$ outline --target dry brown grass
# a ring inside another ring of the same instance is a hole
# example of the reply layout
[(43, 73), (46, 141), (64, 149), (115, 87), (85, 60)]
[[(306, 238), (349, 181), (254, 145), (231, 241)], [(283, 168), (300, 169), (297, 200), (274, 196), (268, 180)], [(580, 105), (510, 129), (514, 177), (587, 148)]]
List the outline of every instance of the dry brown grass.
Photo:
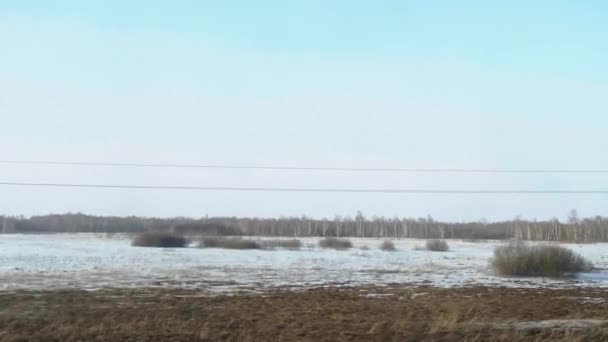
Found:
[(339, 250), (343, 250), (347, 249), (352, 248), (353, 244), (349, 240), (330, 237), (328, 237), (319, 241), (319, 246), (322, 248), (334, 249)]
[(449, 246), (448, 244), (445, 240), (437, 239), (426, 240), (426, 250), (432, 251), (443, 252), (449, 251)]
[[(286, 341), (604, 341), (608, 338), (608, 326), (603, 324), (587, 327), (575, 328), (567, 322), (581, 319), (607, 321), (608, 313), (604, 303), (584, 303), (569, 298), (575, 297), (608, 298), (605, 289), (574, 288), (570, 289), (519, 289), (475, 287), (446, 289), (425, 287), (407, 288), (321, 288), (304, 291), (271, 291), (260, 294), (255, 293), (207, 294), (200, 290), (158, 289), (118, 289), (94, 291), (21, 291), (0, 295), (0, 341)], [(554, 320), (567, 323), (549, 327), (542, 323)], [(378, 296), (365, 296), (365, 294), (383, 294)]]
[(460, 315), (459, 311), (450, 309), (448, 312), (440, 314), (436, 319), (431, 323), (429, 333), (447, 332), (452, 331), (456, 329), (459, 321)]
[(199, 245), (200, 248), (213, 248), (236, 249), (261, 249), (262, 247), (257, 241), (235, 238), (206, 237), (201, 239)]
[(556, 245), (531, 245), (520, 241), (516, 241), (504, 246), (500, 246), (495, 249), (494, 257), (491, 261), (492, 266), (498, 274), (510, 276), (531, 276), (554, 277), (561, 277), (565, 275), (580, 272), (589, 271), (593, 268), (592, 264), (581, 256), (567, 248)]
[(152, 247), (175, 248), (181, 248), (186, 247), (188, 242), (186, 238), (178, 235), (163, 233), (158, 233), (146, 232), (148, 233), (143, 233), (135, 237), (132, 241), (132, 246), (145, 247)]
[(396, 249), (395, 245), (394, 244), (391, 240), (384, 240), (380, 246), (380, 249), (386, 251), (395, 251)]

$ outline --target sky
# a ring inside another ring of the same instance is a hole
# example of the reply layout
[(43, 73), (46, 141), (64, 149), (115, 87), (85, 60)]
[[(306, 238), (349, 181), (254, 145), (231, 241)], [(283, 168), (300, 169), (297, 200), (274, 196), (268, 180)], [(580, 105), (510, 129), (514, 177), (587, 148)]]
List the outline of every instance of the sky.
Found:
[[(52, 1), (0, 0), (0, 160), (22, 160), (386, 168), (590, 169), (608, 170), (607, 142), (608, 120), (608, 20), (608, 4), (603, 1), (244, 1), (117, 1)], [(285, 193), (34, 188), (0, 186), (0, 214), (17, 215), (75, 212), (110, 215), (177, 216), (354, 216), (360, 209), (366, 216), (433, 217), (444, 220), (509, 219), (519, 215), (528, 218), (565, 218), (574, 207), (583, 216), (608, 215), (608, 195), (460, 195)], [(0, 164), (0, 182), (28, 182), (254, 187), (433, 189), (567, 189), (608, 190), (608, 174), (445, 174), (296, 171), (168, 169)]]

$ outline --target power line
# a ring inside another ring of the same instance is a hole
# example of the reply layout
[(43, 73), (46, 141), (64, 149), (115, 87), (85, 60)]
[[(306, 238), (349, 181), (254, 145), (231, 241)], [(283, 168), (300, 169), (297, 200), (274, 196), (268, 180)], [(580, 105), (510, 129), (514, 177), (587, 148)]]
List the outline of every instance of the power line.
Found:
[(62, 183), (40, 183), (18, 182), (0, 182), (0, 186), (37, 187), (85, 188), (112, 189), (130, 189), (153, 190), (192, 190), (215, 191), (263, 192), (301, 192), (324, 193), (376, 193), (399, 194), (508, 194), (608, 194), (608, 190), (565, 190), (561, 189), (555, 190), (498, 190), (494, 189), (486, 190), (461, 190), (439, 189), (367, 189), (345, 188), (285, 188), (263, 187), (223, 187), (201, 186), (173, 186), (151, 185), (127, 185), (105, 184), (84, 184)]
[(302, 171), (338, 171), (361, 172), (396, 172), (419, 173), (504, 173), (569, 174), (608, 174), (608, 170), (542, 169), (486, 169), (464, 168), (368, 168), (350, 167), (284, 166), (256, 165), (228, 165), (206, 164), (175, 164), (153, 163), (126, 163), (104, 162), (87, 162), (65, 161), (0, 160), (0, 164), (33, 165), (77, 166), (131, 167), (158, 168), (182, 168), (205, 169), (238, 169), (261, 170), (279, 170)]

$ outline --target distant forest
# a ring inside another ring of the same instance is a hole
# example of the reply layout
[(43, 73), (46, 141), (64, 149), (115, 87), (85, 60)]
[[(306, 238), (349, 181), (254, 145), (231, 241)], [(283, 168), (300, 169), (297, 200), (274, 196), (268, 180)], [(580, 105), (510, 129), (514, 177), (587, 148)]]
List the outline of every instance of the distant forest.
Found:
[(266, 218), (247, 218), (225, 217), (195, 219), (181, 218), (109, 217), (80, 214), (67, 214), (36, 216), (29, 218), (0, 216), (0, 233), (72, 233), (81, 232), (104, 233), (139, 233), (148, 231), (161, 232), (168, 232), (185, 235), (261, 236), (316, 237), (334, 236), (342, 237), (415, 238), (476, 239), (508, 239), (539, 240), (573, 242), (608, 242), (608, 217), (580, 218), (573, 209), (567, 222), (561, 222), (556, 219), (545, 221), (534, 221), (518, 219), (498, 222), (476, 222), (456, 223), (435, 221), (432, 217), (422, 218), (402, 218), (366, 217), (360, 213), (353, 217), (336, 217), (332, 219), (315, 219), (304, 217)]

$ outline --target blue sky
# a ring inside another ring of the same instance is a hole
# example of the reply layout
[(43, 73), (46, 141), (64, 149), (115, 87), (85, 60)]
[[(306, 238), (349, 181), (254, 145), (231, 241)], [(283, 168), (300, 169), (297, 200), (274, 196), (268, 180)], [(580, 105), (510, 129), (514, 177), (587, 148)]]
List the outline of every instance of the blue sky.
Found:
[[(608, 124), (607, 5), (600, 1), (495, 1), (127, 1), (0, 1), (0, 116), (4, 128), (0, 138), (0, 159), (45, 159), (64, 160), (387, 167), (555, 168), (608, 169), (605, 134)], [(104, 214), (173, 215), (352, 215), (359, 209), (370, 215), (433, 216), (444, 219), (509, 218), (519, 214), (529, 217), (564, 217), (570, 208), (578, 208), (582, 215), (608, 215), (605, 196), (430, 196), (168, 193), (119, 191), (2, 188), (0, 209), (10, 214), (82, 211)], [(515, 176), (291, 173), (147, 170), (4, 166), (0, 170), (2, 180), (209, 185), (327, 187), (564, 189), (605, 187), (607, 176)]]

